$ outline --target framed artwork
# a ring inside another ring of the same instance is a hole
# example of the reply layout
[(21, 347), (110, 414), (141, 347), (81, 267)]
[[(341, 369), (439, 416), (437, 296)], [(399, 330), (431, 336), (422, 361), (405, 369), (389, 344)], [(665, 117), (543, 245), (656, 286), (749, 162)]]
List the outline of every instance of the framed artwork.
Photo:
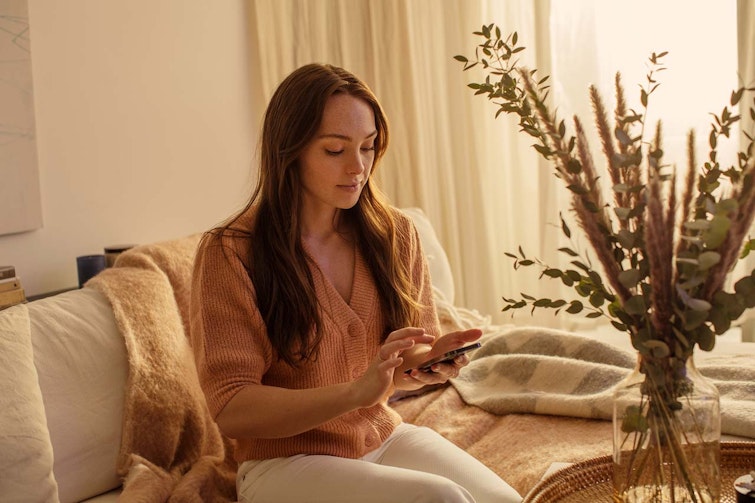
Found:
[(0, 0), (0, 111), (0, 197), (0, 234), (11, 234), (42, 228), (42, 215), (37, 158), (29, 23), (28, 12), (28, 0)]

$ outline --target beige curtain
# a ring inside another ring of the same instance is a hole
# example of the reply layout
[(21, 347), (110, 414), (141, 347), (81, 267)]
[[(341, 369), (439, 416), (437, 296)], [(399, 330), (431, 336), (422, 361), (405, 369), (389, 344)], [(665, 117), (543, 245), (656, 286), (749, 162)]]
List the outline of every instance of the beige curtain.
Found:
[[(311, 62), (326, 62), (345, 67), (367, 81), (381, 101), (390, 120), (392, 138), (389, 150), (376, 177), (395, 206), (420, 206), (428, 214), (448, 254), (455, 278), (456, 304), (476, 309), (503, 321), (501, 296), (534, 291), (525, 285), (528, 275), (515, 273), (503, 252), (516, 250), (519, 243), (525, 243), (532, 256), (543, 256), (554, 229), (542, 223), (557, 220), (558, 211), (551, 196), (552, 174), (541, 168), (528, 139), (518, 133), (515, 121), (503, 117), (494, 120), (495, 107), (465, 86), (480, 74), (468, 75), (452, 57), (457, 54), (472, 55), (478, 39), (471, 34), (485, 24), (496, 22), (505, 32), (517, 30), (530, 62), (548, 53), (547, 26), (548, 2), (533, 0), (513, 2), (450, 0), (252, 0), (250, 4), (250, 45), (257, 72), (255, 95), (259, 114), (280, 80), (297, 66)], [(537, 64), (547, 72), (547, 58)], [(517, 317), (531, 324), (528, 313)], [(548, 286), (534, 283), (535, 290)]]
[[(643, 65), (651, 51), (673, 48), (672, 69), (663, 76), (679, 76), (684, 66), (698, 72), (701, 64), (716, 75), (730, 73), (735, 64), (714, 53), (723, 36), (699, 37), (713, 28), (703, 14), (697, 17), (704, 25), (691, 27), (686, 22), (669, 31), (666, 19), (689, 5), (683, 0), (659, 3), (643, 0), (648, 7), (627, 9), (619, 3), (590, 0), (249, 0), (250, 50), (255, 73), (253, 94), (256, 114), (260, 114), (278, 82), (296, 67), (309, 62), (328, 62), (345, 67), (367, 81), (382, 102), (390, 121), (393, 141), (376, 177), (395, 206), (420, 206), (428, 214), (450, 259), (456, 284), (455, 303), (493, 316), (496, 322), (511, 322), (510, 316), (501, 314), (501, 296), (515, 297), (522, 291), (539, 297), (573, 297), (572, 292), (553, 280), (539, 280), (539, 270), (515, 270), (504, 252), (516, 252), (520, 244), (528, 255), (554, 266), (567, 267), (566, 257), (556, 249), (567, 244), (559, 229), (559, 211), (569, 218), (568, 192), (531, 147), (531, 138), (519, 133), (515, 118), (502, 116), (494, 120), (495, 107), (484, 98), (474, 95), (466, 85), (482, 74), (463, 71), (454, 54), (472, 55), (478, 38), (471, 34), (484, 24), (497, 23), (506, 34), (515, 30), (526, 49), (524, 63), (552, 76), (552, 93), (562, 119), (577, 113), (587, 123), (592, 122), (587, 87), (594, 82), (610, 97), (613, 75), (619, 69), (626, 77), (626, 88), (633, 91), (644, 76)], [(718, 109), (722, 98), (707, 87), (712, 79), (683, 76), (680, 88), (695, 91), (693, 96), (664, 116), (682, 123), (681, 142), (688, 128), (695, 127), (704, 141), (709, 111)], [(590, 328), (595, 324), (580, 318), (537, 311), (535, 317), (519, 311), (512, 322), (573, 329)], [(739, 56), (752, 66), (753, 0), (740, 0), (740, 47), (747, 46), (750, 52)], [(636, 36), (636, 26), (650, 26), (658, 17), (658, 25), (643, 36)], [(699, 113), (704, 126), (693, 125), (686, 113)], [(696, 9), (718, 9), (720, 4), (695, 2)], [(588, 249), (574, 225), (577, 249)], [(649, 18), (645, 14), (651, 7), (666, 14)], [(719, 7), (733, 11), (734, 0), (728, 0)], [(640, 74), (631, 74), (626, 65), (636, 64)], [(669, 81), (664, 88), (674, 89)]]
[[(742, 84), (751, 87), (755, 87), (755, 0), (737, 0), (737, 14), (738, 24), (737, 28), (739, 76)], [(751, 312), (742, 326), (742, 339), (746, 341), (755, 342), (755, 318)], [(746, 111), (742, 109), (742, 127), (744, 131), (748, 131), (752, 137), (755, 133), (755, 122)], [(755, 268), (755, 256), (751, 255), (746, 260), (745, 266), (748, 272)], [(751, 99), (747, 104), (752, 104)], [(748, 140), (743, 137), (743, 142)]]

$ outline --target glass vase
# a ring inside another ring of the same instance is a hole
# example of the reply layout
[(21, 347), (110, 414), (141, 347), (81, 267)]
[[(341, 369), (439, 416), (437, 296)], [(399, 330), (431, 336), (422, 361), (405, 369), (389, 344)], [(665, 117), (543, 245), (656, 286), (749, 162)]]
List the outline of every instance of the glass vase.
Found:
[(613, 417), (614, 451), (613, 485), (615, 502), (692, 503), (719, 502), (721, 491), (720, 462), (720, 400), (717, 388), (697, 370), (691, 354), (685, 362), (673, 357), (655, 358), (638, 355), (638, 365), (615, 389)]

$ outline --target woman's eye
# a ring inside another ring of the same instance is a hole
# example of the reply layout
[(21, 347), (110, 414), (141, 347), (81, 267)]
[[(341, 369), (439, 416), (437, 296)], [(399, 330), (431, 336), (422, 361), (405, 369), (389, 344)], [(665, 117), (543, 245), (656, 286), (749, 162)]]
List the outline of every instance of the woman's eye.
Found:
[(328, 155), (335, 156), (340, 154), (343, 153), (343, 149), (341, 150), (335, 151), (327, 149), (326, 148), (326, 152)]
[(375, 149), (375, 145), (367, 147), (362, 147), (361, 150), (366, 152), (369, 151), (374, 151)]

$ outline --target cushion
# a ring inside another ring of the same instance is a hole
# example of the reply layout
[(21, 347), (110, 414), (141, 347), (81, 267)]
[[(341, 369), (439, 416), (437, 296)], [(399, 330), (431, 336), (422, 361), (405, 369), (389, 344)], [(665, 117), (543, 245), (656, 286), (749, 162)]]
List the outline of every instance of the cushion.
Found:
[(431, 280), (435, 289), (440, 292), (445, 300), (452, 305), (454, 302), (455, 290), (453, 277), (449, 261), (447, 255), (438, 238), (430, 221), (422, 209), (415, 207), (403, 208), (402, 211), (411, 217), (418, 231), (423, 250), (426, 256), (430, 273)]
[(45, 407), (54, 455), (54, 471), (61, 503), (80, 501), (121, 486), (121, 482), (116, 474), (116, 465), (121, 436), (123, 403), (128, 366), (124, 340), (117, 328), (110, 304), (102, 294), (87, 287), (28, 303), (34, 357)]
[(53, 471), (53, 450), (47, 425), (42, 397), (34, 364), (27, 306), (22, 304), (0, 311), (0, 454), (0, 500), (7, 503), (42, 502), (58, 502), (58, 493)]

